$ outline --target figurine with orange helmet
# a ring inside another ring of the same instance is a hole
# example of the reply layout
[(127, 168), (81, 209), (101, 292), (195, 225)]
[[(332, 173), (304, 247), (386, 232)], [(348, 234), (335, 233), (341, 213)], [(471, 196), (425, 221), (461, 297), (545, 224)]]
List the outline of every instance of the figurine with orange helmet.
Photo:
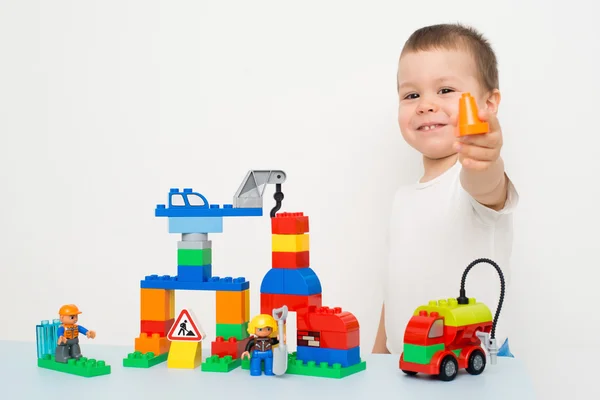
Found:
[(271, 315), (265, 314), (261, 314), (254, 317), (250, 322), (248, 328), (248, 333), (252, 336), (248, 342), (244, 351), (241, 356), (242, 361), (246, 357), (250, 357), (250, 372), (251, 376), (261, 376), (261, 364), (264, 360), (264, 369), (265, 375), (273, 376), (273, 355), (272, 346), (279, 344), (279, 339), (273, 336), (277, 334), (278, 330), (278, 326), (276, 321)]
[(82, 356), (79, 344), (79, 333), (86, 335), (89, 338), (95, 338), (96, 334), (94, 331), (88, 330), (84, 327), (77, 324), (78, 320), (78, 316), (81, 312), (76, 305), (72, 304), (62, 305), (59, 311), (59, 315), (61, 324), (57, 332), (58, 340), (55, 357), (55, 361), (65, 363), (72, 358), (77, 360), (82, 357)]

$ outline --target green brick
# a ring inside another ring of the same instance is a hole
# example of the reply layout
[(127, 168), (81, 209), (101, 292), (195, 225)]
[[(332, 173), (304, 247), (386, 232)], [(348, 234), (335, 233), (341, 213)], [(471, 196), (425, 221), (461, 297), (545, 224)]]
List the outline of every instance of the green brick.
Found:
[(200, 266), (212, 264), (212, 248), (206, 249), (178, 249), (178, 265), (187, 266)]
[(233, 357), (229, 355), (224, 357), (219, 357), (217, 354), (206, 359), (204, 363), (203, 362), (201, 366), (201, 370), (205, 372), (221, 372), (226, 373), (231, 371), (235, 369), (241, 365), (241, 359), (233, 359)]
[(54, 356), (47, 354), (42, 358), (38, 358), (38, 367), (75, 375), (85, 377), (94, 377), (103, 375), (107, 375), (111, 373), (111, 369), (110, 365), (106, 365), (105, 361), (101, 360), (90, 359), (83, 357), (78, 360), (70, 359), (65, 363), (56, 362)]
[(136, 368), (149, 368), (161, 363), (167, 360), (169, 352), (164, 353), (157, 356), (152, 352), (144, 353), (137, 351), (133, 353), (129, 353), (127, 357), (123, 359), (123, 367)]
[[(330, 365), (326, 362), (318, 363), (311, 361), (305, 363), (301, 360), (296, 360), (296, 352), (288, 355), (288, 367), (285, 374), (339, 379), (366, 370), (366, 362), (361, 360), (358, 364), (355, 364), (348, 367), (342, 367), (341, 364), (336, 364)], [(250, 370), (250, 360), (245, 358), (242, 362), (242, 369), (246, 370)], [(264, 371), (264, 364), (261, 362), (261, 370)]]
[(234, 337), (238, 340), (242, 340), (248, 337), (249, 335), (247, 331), (249, 322), (245, 322), (241, 324), (216, 324), (216, 337), (222, 336), (226, 342), (229, 338)]
[(429, 346), (423, 346), (408, 344), (404, 343), (404, 354), (403, 359), (408, 362), (419, 364), (429, 364), (432, 357), (437, 351), (442, 351), (446, 348), (443, 343)]

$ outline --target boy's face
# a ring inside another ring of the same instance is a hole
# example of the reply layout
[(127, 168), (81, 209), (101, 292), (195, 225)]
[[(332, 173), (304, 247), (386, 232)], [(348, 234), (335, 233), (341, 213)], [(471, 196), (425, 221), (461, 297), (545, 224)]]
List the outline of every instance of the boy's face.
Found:
[(399, 106), (398, 119), (401, 132), (408, 144), (430, 159), (438, 159), (450, 156), (457, 152), (452, 149), (455, 141), (456, 120), (461, 93), (470, 92), (475, 98), (479, 109), (485, 106), (484, 93), (477, 79), (477, 71), (473, 57), (464, 50), (431, 50), (407, 53), (400, 58), (398, 73), (399, 95)]

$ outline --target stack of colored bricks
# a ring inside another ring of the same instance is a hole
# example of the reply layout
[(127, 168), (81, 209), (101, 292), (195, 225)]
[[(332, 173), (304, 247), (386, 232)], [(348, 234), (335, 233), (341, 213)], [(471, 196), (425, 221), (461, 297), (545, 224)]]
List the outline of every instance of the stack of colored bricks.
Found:
[(318, 277), (310, 267), (309, 246), (309, 218), (302, 213), (279, 213), (272, 220), (272, 268), (267, 274), (261, 285), (261, 312), (270, 314), (272, 309), (287, 304), (289, 310), (297, 312), (297, 350), (296, 359), (306, 363), (313, 361), (317, 363), (340, 364), (344, 368), (361, 364), (359, 342), (360, 342), (359, 323), (354, 315), (337, 307), (322, 307), (322, 290)]

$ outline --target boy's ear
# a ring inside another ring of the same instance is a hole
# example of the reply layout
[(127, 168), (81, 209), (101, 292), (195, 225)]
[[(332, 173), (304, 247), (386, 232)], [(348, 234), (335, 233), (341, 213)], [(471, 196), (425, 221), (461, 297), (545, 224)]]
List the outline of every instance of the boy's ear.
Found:
[(495, 114), (496, 112), (497, 114), (499, 106), (501, 99), (501, 95), (499, 89), (495, 89), (487, 96), (486, 105), (487, 110)]

